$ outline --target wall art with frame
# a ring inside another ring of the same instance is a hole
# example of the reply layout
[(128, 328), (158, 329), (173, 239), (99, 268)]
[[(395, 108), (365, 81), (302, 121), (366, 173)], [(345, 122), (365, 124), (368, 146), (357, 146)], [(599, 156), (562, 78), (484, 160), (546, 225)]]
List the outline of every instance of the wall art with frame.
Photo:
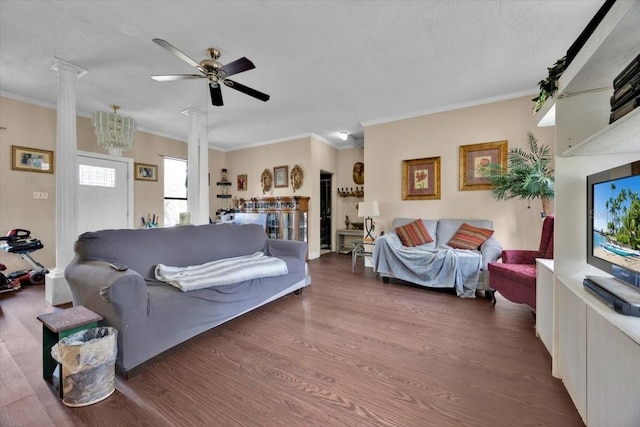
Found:
[(441, 199), (440, 165), (441, 163), (439, 156), (435, 157), (407, 160), (402, 160), (402, 200), (420, 200)]
[(157, 165), (138, 163), (134, 163), (134, 174), (135, 180), (152, 181), (158, 181), (158, 167)]
[(482, 168), (491, 164), (499, 164), (505, 171), (507, 167), (507, 157), (508, 141), (499, 141), (476, 144), (466, 145), (459, 147), (459, 189), (463, 191), (472, 190), (491, 190), (490, 179), (482, 174)]
[(274, 182), (274, 188), (281, 188), (288, 187), (288, 166), (278, 166), (273, 168)]
[(237, 190), (240, 191), (247, 191), (247, 174), (241, 174), (237, 175)]
[(11, 146), (12, 152), (12, 157), (11, 168), (14, 170), (54, 174), (54, 151), (16, 146)]

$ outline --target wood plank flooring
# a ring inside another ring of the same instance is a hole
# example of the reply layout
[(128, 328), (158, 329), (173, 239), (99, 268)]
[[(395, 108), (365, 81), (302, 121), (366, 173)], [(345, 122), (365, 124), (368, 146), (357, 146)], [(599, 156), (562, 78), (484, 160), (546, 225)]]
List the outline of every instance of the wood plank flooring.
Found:
[(102, 402), (83, 408), (66, 408), (42, 378), (41, 355), (41, 325), (35, 316), (55, 310), (44, 302), (44, 287), (30, 287), (0, 296), (0, 426), (426, 426), (584, 426), (561, 381), (551, 376), (551, 358), (534, 332), (534, 318), (526, 307), (510, 303), (499, 296), (494, 308), (487, 299), (460, 299), (451, 293), (396, 283), (383, 284), (370, 269), (351, 272), (351, 256), (328, 254), (309, 262), (313, 282), (301, 296), (288, 296), (201, 335), (165, 353), (128, 381), (117, 377), (115, 394)]

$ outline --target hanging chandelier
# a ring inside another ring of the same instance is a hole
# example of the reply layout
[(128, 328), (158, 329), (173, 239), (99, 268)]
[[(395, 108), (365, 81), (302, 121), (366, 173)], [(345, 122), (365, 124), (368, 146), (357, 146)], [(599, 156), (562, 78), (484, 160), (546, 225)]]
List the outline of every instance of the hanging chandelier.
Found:
[(99, 146), (109, 151), (110, 155), (117, 156), (121, 156), (123, 152), (131, 149), (136, 129), (136, 122), (131, 118), (122, 116), (117, 114), (117, 111), (120, 107), (116, 105), (110, 105), (114, 112), (95, 112), (93, 116), (92, 123), (96, 137), (97, 137)]

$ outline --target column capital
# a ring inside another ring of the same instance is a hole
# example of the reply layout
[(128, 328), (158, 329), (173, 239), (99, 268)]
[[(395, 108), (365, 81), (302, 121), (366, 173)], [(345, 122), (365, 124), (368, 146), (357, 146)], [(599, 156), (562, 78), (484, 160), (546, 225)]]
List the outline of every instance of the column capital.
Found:
[(62, 72), (70, 74), (76, 73), (76, 78), (80, 78), (84, 76), (88, 71), (80, 67), (70, 63), (54, 57), (53, 62), (51, 69), (56, 71), (59, 76)]

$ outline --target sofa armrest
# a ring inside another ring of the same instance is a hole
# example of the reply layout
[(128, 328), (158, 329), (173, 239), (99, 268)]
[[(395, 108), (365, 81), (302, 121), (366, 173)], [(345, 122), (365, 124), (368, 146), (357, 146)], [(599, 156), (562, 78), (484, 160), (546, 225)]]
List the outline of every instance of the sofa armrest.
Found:
[(117, 362), (118, 366), (124, 373), (146, 360), (149, 346), (148, 320), (148, 303), (147, 284), (140, 274), (131, 269), (121, 272), (117, 271), (110, 267), (108, 262), (100, 261), (87, 261), (79, 262), (76, 257), (65, 270), (65, 277), (70, 287), (74, 306), (82, 305), (103, 316), (102, 325), (112, 326), (118, 330), (118, 351)]
[(129, 308), (137, 306), (146, 308), (147, 302), (146, 282), (136, 271), (129, 269), (125, 271), (117, 271), (110, 267), (109, 262), (99, 261), (78, 262), (74, 260), (65, 270), (65, 275), (71, 290), (74, 305), (84, 305), (91, 309), (92, 305), (97, 307), (107, 304), (114, 304)]
[(487, 272), (488, 263), (492, 262), (496, 262), (502, 256), (503, 250), (501, 245), (495, 238), (491, 237), (481, 245), (480, 250), (482, 255), (483, 265), (482, 269)]
[(306, 242), (287, 240), (271, 239), (267, 239), (266, 250), (267, 255), (278, 257), (292, 257), (305, 260), (307, 256), (308, 246)]
[(535, 264), (535, 259), (541, 257), (540, 252), (532, 250), (504, 250), (502, 253), (502, 262), (508, 264)]

